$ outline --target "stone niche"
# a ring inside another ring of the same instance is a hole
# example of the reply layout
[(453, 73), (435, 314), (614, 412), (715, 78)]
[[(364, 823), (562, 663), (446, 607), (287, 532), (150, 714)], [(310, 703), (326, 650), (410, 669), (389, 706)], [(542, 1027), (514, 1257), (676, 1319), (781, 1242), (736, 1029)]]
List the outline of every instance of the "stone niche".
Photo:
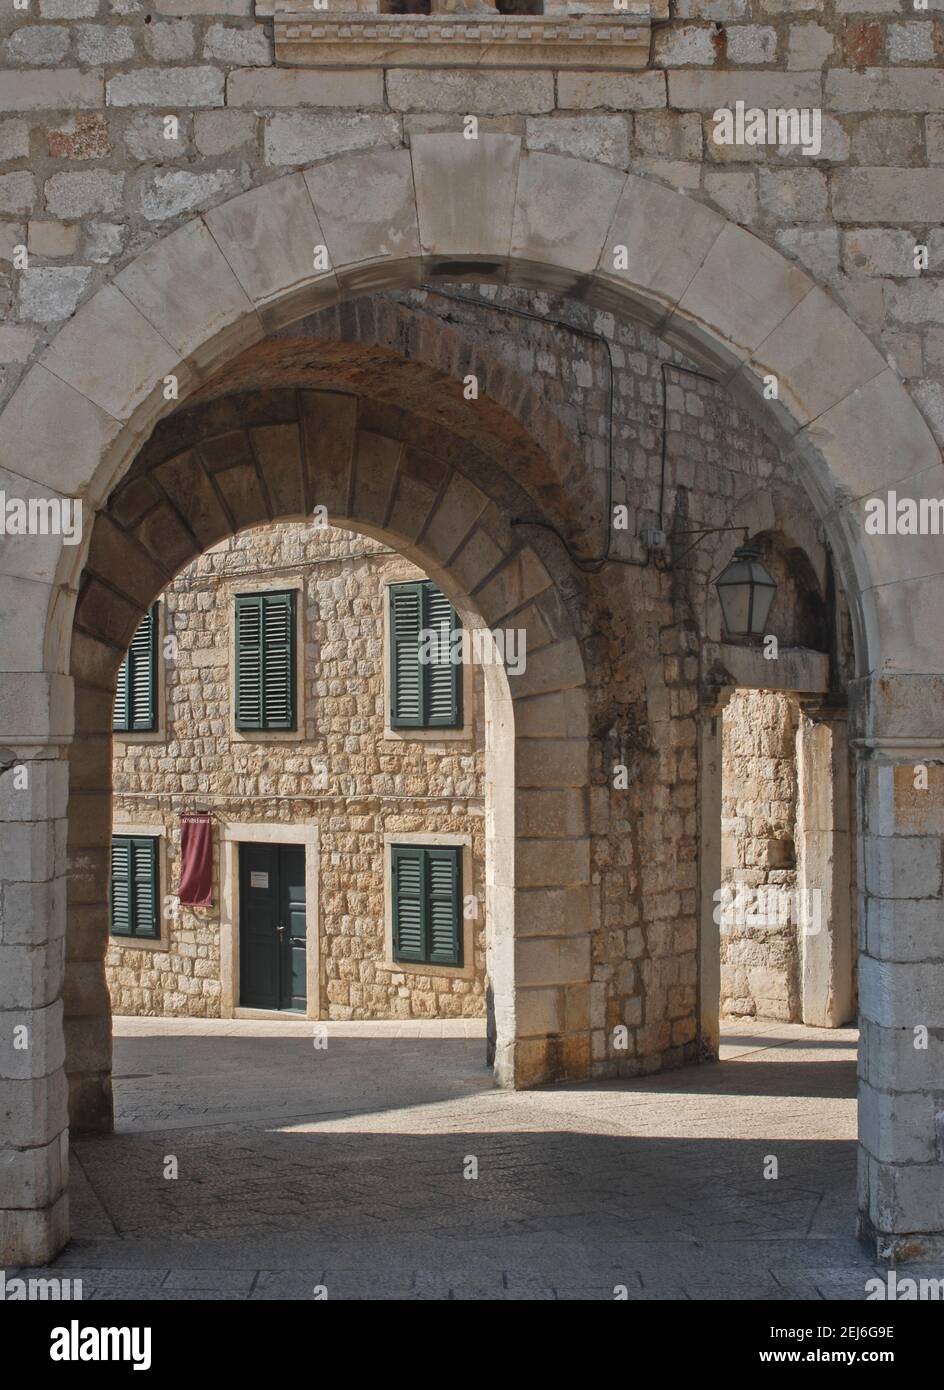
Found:
[(649, 57), (651, 20), (668, 18), (668, 0), (339, 0), (337, 0), (256, 0), (256, 17), (273, 20), (276, 61), (282, 65), (325, 67), (365, 66), (532, 67), (619, 69), (646, 67)]

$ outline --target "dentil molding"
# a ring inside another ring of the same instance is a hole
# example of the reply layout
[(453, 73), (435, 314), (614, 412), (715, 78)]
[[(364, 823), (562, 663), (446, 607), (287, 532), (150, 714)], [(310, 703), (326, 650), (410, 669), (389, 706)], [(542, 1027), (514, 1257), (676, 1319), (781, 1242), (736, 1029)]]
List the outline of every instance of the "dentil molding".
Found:
[(273, 20), (276, 62), (282, 65), (308, 67), (431, 67), (633, 69), (648, 66), (651, 20), (668, 17), (668, 0), (544, 0), (543, 14), (502, 14), (486, 0), (431, 0), (432, 13), (386, 13), (379, 0), (256, 0), (255, 16)]

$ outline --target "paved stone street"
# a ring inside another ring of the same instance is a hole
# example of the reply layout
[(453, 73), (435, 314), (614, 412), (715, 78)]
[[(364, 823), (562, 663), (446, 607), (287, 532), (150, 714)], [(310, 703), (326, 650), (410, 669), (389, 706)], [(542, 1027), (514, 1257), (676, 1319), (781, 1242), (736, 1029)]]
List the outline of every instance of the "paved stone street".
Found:
[[(328, 1024), (328, 1048), (314, 1048), (312, 1023), (135, 1019), (115, 1020), (117, 1134), (111, 1139), (78, 1141), (74, 1147), (74, 1239), (54, 1267), (83, 1280), (85, 1298), (310, 1298), (315, 1285), (326, 1285), (329, 1298), (611, 1298), (620, 1284), (632, 1299), (700, 1298), (859, 1299), (873, 1268), (852, 1235), (855, 1209), (855, 1033), (766, 1024), (728, 1028), (723, 1063), (635, 1082), (509, 1093), (491, 1088), (479, 1022)], [(780, 1166), (777, 1180), (764, 1180), (764, 1164), (772, 1154)], [(176, 1181), (162, 1176), (171, 1155), (179, 1162)], [(477, 1180), (462, 1175), (472, 1156), (479, 1163)]]

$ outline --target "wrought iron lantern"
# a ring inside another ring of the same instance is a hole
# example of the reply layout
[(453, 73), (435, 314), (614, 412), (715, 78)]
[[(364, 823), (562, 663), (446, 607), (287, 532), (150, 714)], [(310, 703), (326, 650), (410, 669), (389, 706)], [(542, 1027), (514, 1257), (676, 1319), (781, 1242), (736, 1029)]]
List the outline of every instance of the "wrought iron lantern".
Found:
[(759, 549), (749, 543), (737, 547), (731, 560), (714, 582), (720, 602), (725, 631), (729, 637), (762, 637), (777, 587), (776, 582), (761, 562)]

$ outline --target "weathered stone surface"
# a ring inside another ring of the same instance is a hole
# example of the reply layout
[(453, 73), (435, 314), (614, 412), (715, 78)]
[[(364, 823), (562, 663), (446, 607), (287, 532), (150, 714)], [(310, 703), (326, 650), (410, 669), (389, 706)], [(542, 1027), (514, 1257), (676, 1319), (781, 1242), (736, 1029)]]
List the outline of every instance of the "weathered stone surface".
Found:
[(39, 0), (39, 12), (44, 19), (66, 19), (89, 18), (99, 13), (100, 0)]
[(751, 173), (708, 171), (705, 175), (705, 190), (727, 215), (739, 223), (749, 224), (757, 219), (757, 185), (755, 175)]
[(840, 170), (835, 173), (832, 194), (833, 215), (840, 222), (886, 222), (890, 223), (939, 222), (944, 219), (944, 171), (903, 170), (871, 168)]
[(681, 66), (685, 67), (698, 65), (713, 66), (718, 56), (715, 40), (715, 29), (709, 25), (672, 27), (656, 31), (653, 49), (654, 61), (662, 66), (671, 67)]
[(85, 24), (77, 26), (77, 54), (80, 62), (84, 65), (100, 65), (121, 63), (133, 57), (135, 53), (134, 37), (130, 28), (122, 28), (111, 25), (95, 25)]
[(263, 28), (242, 28), (221, 24), (213, 24), (207, 30), (203, 47), (203, 55), (205, 59), (242, 67), (270, 65), (273, 61), (271, 40)]
[(0, 121), (0, 159), (5, 161), (28, 157), (29, 153), (29, 127), (25, 122), (16, 120)]
[[(127, 419), (133, 409), (151, 393), (164, 376), (178, 365), (176, 354), (118, 290), (110, 286), (101, 291), (80, 310), (52, 342), (43, 359), (49, 370), (116, 419)], [(109, 326), (95, 355), (88, 352), (89, 341), (96, 340), (103, 322)]]
[(558, 104), (562, 109), (583, 110), (598, 108), (625, 111), (648, 110), (666, 106), (666, 80), (663, 74), (656, 72), (640, 74), (621, 74), (569, 71), (558, 74)]
[(58, 321), (68, 318), (74, 311), (81, 298), (91, 272), (90, 267), (75, 266), (65, 267), (31, 268), (23, 272), (19, 282), (18, 301), (18, 317), (24, 320), (45, 323)]
[[(152, 24), (147, 28), (145, 35), (145, 46), (149, 55), (160, 62), (191, 58), (195, 51), (194, 25), (188, 20), (182, 19)], [(186, 0), (181, 0), (182, 8)]]
[(475, 143), (458, 136), (414, 136), (411, 147), (421, 243), (430, 252), (445, 255), (471, 253), (506, 255), (510, 246), (521, 141), (511, 136), (483, 135)]
[(128, 121), (122, 133), (123, 143), (135, 160), (144, 163), (157, 160), (162, 164), (187, 155), (192, 149), (190, 137), (192, 119), (188, 116), (178, 117), (175, 125), (169, 125), (161, 113), (140, 110)]
[(194, 141), (201, 154), (211, 157), (226, 154), (253, 144), (256, 136), (256, 119), (253, 113), (233, 110), (196, 112), (194, 119)]
[(703, 146), (702, 125), (700, 117), (694, 113), (686, 114), (664, 111), (639, 112), (634, 116), (633, 129), (635, 146), (643, 153), (664, 156), (681, 160), (701, 160)]
[(711, 72), (679, 71), (668, 73), (669, 105), (674, 108), (711, 111), (724, 107), (734, 108), (735, 101), (741, 100), (748, 107), (817, 107), (821, 101), (821, 79), (818, 73), (730, 72)]
[(381, 107), (383, 100), (383, 80), (381, 72), (361, 71), (327, 72), (307, 72), (302, 70), (249, 68), (230, 72), (226, 85), (226, 105), (235, 107), (242, 106), (251, 107), (258, 111), (286, 107)]
[(65, 158), (76, 160), (106, 158), (111, 152), (108, 129), (104, 116), (97, 114), (80, 115), (73, 117), (58, 127), (48, 130), (46, 139), (50, 156), (54, 158)]
[[(117, 276), (115, 283), (125, 295), (176, 349), (183, 358), (198, 352), (208, 340), (245, 318), (253, 319), (252, 306), (212, 236), (201, 221), (188, 224), (166, 238)], [(254, 321), (249, 330), (249, 337), (261, 335), (261, 329)]]
[(822, 230), (786, 228), (777, 233), (777, 244), (788, 254), (796, 259), (819, 280), (827, 283), (839, 273), (840, 232), (834, 227)]
[(181, 213), (210, 207), (238, 186), (238, 176), (235, 171), (223, 169), (199, 174), (181, 170), (156, 175), (143, 186), (140, 196), (140, 208), (144, 217), (155, 222), (170, 220)]
[(53, 215), (64, 218), (80, 218), (88, 214), (116, 212), (121, 208), (125, 177), (122, 173), (113, 173), (102, 170), (88, 170), (76, 173), (61, 173), (53, 175), (46, 183), (45, 192), (46, 209)]
[(34, 256), (74, 256), (79, 243), (79, 229), (74, 223), (68, 227), (62, 222), (32, 221), (29, 225), (29, 255)]
[(98, 221), (91, 221), (86, 224), (85, 233), (84, 254), (91, 262), (103, 264), (113, 259), (121, 253), (127, 239), (128, 229), (121, 224)]
[(22, 213), (31, 211), (36, 201), (36, 182), (33, 175), (24, 170), (10, 174), (0, 175), (0, 210), (7, 213)]
[(411, 159), (407, 150), (365, 155), (354, 167), (340, 168), (337, 164), (327, 163), (307, 172), (305, 178), (330, 252), (331, 264), (340, 266), (392, 255), (409, 257), (420, 254)]
[(877, 275), (887, 275), (895, 277), (905, 277), (917, 275), (918, 271), (915, 265), (915, 239), (912, 233), (882, 229), (859, 229), (843, 234), (843, 264), (846, 271)]
[(833, 55), (836, 40), (830, 30), (814, 22), (790, 25), (787, 67), (792, 70), (809, 71), (822, 67)]
[(104, 102), (103, 80), (100, 74), (82, 73), (77, 69), (62, 68), (47, 72), (28, 72), (10, 71), (0, 72), (0, 109), (7, 111), (82, 109), (100, 107)]
[(811, 169), (775, 171), (761, 169), (759, 175), (759, 190), (761, 205), (768, 213), (782, 222), (819, 222), (825, 220), (828, 207), (828, 193), (826, 177), (821, 171)]
[(563, 154), (624, 168), (629, 165), (629, 127), (626, 116), (613, 116), (591, 117), (529, 117), (526, 126), (526, 145), (530, 149)]
[(224, 81), (222, 73), (210, 66), (187, 68), (162, 68), (140, 69), (118, 74), (108, 80), (106, 91), (106, 98), (108, 106), (160, 106), (192, 108), (222, 106), (224, 102)]
[(326, 115), (295, 112), (269, 116), (264, 127), (264, 146), (266, 163), (275, 167), (308, 163), (335, 155), (343, 151), (368, 150), (378, 147), (391, 147), (399, 145), (401, 136), (399, 120), (392, 115)]
[(840, 112), (877, 111), (926, 113), (944, 110), (944, 73), (934, 69), (907, 69), (869, 68), (862, 72), (835, 69), (827, 73), (825, 83), (825, 98), (828, 109)]
[(591, 271), (597, 265), (603, 250), (602, 239), (612, 222), (625, 182), (621, 174), (598, 166), (592, 168), (553, 154), (531, 153), (521, 157), (512, 241), (512, 252), (530, 261), (560, 265), (576, 271)]
[(280, 178), (264, 188), (245, 194), (207, 213), (205, 221), (250, 299), (258, 305), (313, 279), (313, 249), (325, 242), (301, 174)]
[(5, 325), (0, 328), (0, 363), (19, 362), (24, 362), (28, 360), (36, 340), (35, 330), (20, 325)]
[(776, 30), (770, 26), (752, 25), (734, 26), (727, 31), (727, 56), (730, 61), (740, 64), (762, 64), (775, 62), (777, 54), (778, 38)]
[(417, 70), (393, 70), (387, 73), (387, 96), (393, 111), (414, 111), (432, 108), (439, 111), (505, 114), (517, 112), (548, 112), (555, 106), (553, 76), (550, 72), (509, 73), (456, 70), (434, 73)]
[(26, 26), (16, 31), (6, 43), (6, 54), (10, 61), (41, 65), (55, 65), (64, 58), (69, 46), (69, 31), (63, 27), (41, 26)]

